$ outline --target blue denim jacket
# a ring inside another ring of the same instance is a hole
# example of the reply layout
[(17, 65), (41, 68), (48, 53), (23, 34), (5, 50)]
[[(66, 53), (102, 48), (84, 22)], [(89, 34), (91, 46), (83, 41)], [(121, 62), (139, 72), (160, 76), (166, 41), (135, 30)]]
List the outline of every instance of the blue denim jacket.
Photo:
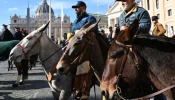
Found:
[(119, 34), (120, 28), (122, 26), (130, 26), (136, 18), (137, 20), (138, 18), (139, 22), (138, 33), (148, 34), (151, 27), (151, 21), (149, 13), (143, 8), (136, 5), (134, 10), (132, 11), (128, 14), (127, 14), (124, 12), (121, 14), (118, 20), (116, 31), (117, 34)]
[[(83, 13), (77, 18), (76, 19), (73, 23), (72, 26), (72, 35), (73, 33), (74, 35), (76, 30), (80, 30), (82, 26), (83, 26), (88, 22), (89, 22), (91, 19), (93, 24), (96, 23), (96, 18), (95, 17), (90, 15), (85, 12)], [(94, 31), (95, 33), (98, 32), (98, 28), (97, 27)]]

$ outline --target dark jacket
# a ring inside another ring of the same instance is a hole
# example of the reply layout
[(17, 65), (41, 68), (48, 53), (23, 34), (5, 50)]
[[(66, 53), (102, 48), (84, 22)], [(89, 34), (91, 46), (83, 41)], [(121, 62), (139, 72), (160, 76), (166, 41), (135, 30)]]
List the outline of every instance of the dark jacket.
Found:
[(154, 27), (152, 34), (156, 36), (160, 36), (165, 34), (166, 32), (166, 31), (161, 23), (156, 23), (156, 25)]
[(14, 33), (14, 39), (17, 40), (22, 40), (23, 38), (23, 36), (21, 32), (20, 31), (16, 31), (18, 32)]
[(151, 21), (149, 13), (143, 8), (136, 5), (135, 5), (132, 10), (128, 13), (127, 14), (124, 12), (121, 14), (118, 20), (116, 31), (117, 35), (119, 33), (121, 25), (122, 26), (127, 26), (127, 27), (131, 25), (135, 19), (138, 19), (139, 21), (138, 33), (148, 34), (150, 30), (151, 26)]
[[(80, 30), (82, 26), (83, 26), (88, 22), (91, 20), (92, 20), (92, 23), (96, 23), (96, 18), (95, 17), (90, 15), (85, 12), (83, 13), (77, 18), (75, 20), (72, 25), (72, 34), (76, 34), (75, 33), (76, 30)], [(98, 33), (98, 27), (93, 31), (96, 33)]]
[(8, 41), (13, 40), (13, 36), (11, 32), (7, 29), (5, 29), (5, 32), (4, 30), (0, 37), (0, 41)]
[(112, 40), (112, 37), (113, 31), (111, 31), (113, 30), (109, 31), (108, 38), (108, 40), (111, 44)]

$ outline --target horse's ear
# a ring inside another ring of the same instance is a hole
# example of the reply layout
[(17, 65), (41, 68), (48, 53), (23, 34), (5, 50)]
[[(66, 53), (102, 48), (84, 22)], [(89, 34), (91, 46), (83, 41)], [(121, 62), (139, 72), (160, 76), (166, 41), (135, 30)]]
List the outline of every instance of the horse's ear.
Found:
[(83, 30), (90, 26), (92, 23), (92, 18), (90, 21), (83, 26), (80, 30)]
[(85, 30), (86, 33), (93, 31), (97, 26), (101, 19), (100, 19), (94, 24), (93, 24), (86, 29)]
[(128, 34), (131, 39), (135, 34), (136, 36), (138, 28), (139, 27), (139, 23), (138, 19), (135, 19), (133, 23), (130, 25), (128, 30), (129, 34)]
[(121, 41), (126, 42), (131, 42), (135, 34), (136, 35), (137, 34), (138, 26), (139, 23), (137, 19), (135, 19), (133, 23), (126, 29), (122, 31), (121, 32), (117, 38), (117, 40), (123, 42)]
[(37, 29), (39, 32), (43, 32), (48, 26), (50, 22), (49, 20), (47, 23), (43, 25), (39, 28)]

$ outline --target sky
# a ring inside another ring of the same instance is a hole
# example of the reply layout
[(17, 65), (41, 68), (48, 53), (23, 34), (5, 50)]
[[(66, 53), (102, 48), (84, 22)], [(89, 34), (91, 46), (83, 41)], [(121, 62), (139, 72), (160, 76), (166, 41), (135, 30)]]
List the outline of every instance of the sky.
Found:
[[(30, 12), (30, 16), (33, 17), (38, 6), (42, 4), (43, 0), (0, 0), (1, 1), (0, 6), (0, 13), (1, 11), (0, 18), (0, 32), (2, 29), (2, 24), (9, 24), (10, 18), (10, 16), (14, 16), (16, 13), (16, 15), (22, 17), (20, 18), (25, 18), (27, 14), (27, 8), (29, 3)], [(60, 11), (61, 3), (62, 3), (64, 11), (63, 9), (63, 11), (68, 17), (69, 15), (72, 23), (76, 16), (74, 9), (71, 8), (73, 4), (74, 5), (80, 0), (51, 0), (51, 4), (53, 11), (54, 9), (54, 14), (57, 18), (59, 14), (60, 16), (61, 14), (61, 9)], [(108, 5), (112, 5), (113, 4), (115, 0), (81, 0), (84, 1), (86, 3), (87, 7), (87, 13), (101, 14), (105, 14), (108, 8)], [(49, 4), (49, 0), (47, 0), (48, 5)]]

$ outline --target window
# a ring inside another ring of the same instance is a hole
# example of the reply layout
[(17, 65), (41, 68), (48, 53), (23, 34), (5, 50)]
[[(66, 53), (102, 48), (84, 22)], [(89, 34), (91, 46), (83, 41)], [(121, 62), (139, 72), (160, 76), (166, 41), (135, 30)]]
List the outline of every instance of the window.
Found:
[(159, 9), (159, 0), (156, 0), (156, 8)]
[(149, 0), (147, 0), (147, 9), (150, 10), (150, 4)]
[(172, 16), (172, 9), (169, 9), (168, 12), (168, 16)]
[(157, 14), (158, 19), (160, 19), (160, 14)]
[(14, 20), (14, 23), (17, 23), (17, 20)]
[(172, 25), (171, 28), (174, 33), (174, 29)]
[(67, 23), (67, 20), (64, 20), (64, 23)]

